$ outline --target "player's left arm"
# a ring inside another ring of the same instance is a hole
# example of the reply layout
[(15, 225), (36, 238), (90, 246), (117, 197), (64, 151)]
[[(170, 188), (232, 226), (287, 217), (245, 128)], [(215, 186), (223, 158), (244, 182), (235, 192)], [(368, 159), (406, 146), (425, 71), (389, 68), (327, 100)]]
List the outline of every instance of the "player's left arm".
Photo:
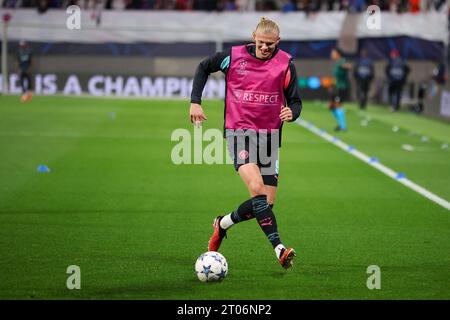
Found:
[(298, 83), (296, 69), (294, 64), (291, 60), (286, 75), (284, 87), (284, 94), (286, 102), (287, 107), (282, 108), (280, 115), (280, 120), (291, 122), (296, 120), (300, 116), (302, 108), (302, 102), (300, 96), (299, 90), (297, 84)]

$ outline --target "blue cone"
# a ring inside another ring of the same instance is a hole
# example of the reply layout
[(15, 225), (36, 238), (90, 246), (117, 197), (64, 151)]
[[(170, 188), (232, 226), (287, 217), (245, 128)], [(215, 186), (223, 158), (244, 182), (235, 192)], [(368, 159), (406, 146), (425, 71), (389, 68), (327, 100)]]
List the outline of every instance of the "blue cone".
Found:
[(406, 175), (402, 172), (398, 172), (396, 176), (396, 179), (399, 179), (406, 178)]
[(39, 165), (37, 169), (38, 172), (50, 172), (50, 169), (45, 165)]

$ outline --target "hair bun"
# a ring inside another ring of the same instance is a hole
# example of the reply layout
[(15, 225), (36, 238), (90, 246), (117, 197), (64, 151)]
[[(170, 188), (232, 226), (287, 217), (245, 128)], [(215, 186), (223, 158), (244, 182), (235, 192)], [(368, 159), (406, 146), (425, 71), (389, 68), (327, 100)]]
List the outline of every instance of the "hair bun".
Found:
[(259, 22), (254, 32), (255, 32), (258, 30), (260, 30), (265, 33), (274, 33), (278, 35), (279, 35), (280, 31), (278, 26), (274, 21), (270, 19), (265, 16), (261, 17)]

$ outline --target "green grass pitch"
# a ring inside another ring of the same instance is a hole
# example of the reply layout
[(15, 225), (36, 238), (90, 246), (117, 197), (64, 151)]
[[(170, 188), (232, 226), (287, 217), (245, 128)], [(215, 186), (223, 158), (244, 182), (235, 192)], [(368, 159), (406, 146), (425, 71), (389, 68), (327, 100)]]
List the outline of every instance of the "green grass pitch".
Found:
[[(189, 102), (184, 100), (105, 99), (37, 96), (29, 103), (21, 104), (18, 97), (4, 96), (0, 98), (0, 299), (450, 299), (450, 212), (294, 123), (284, 126), (280, 163), (280, 183), (274, 210), (283, 242), (298, 251), (294, 268), (286, 272), (279, 264), (269, 243), (254, 220), (232, 227), (221, 249), (230, 266), (228, 277), (221, 283), (200, 283), (194, 272), (195, 259), (206, 249), (214, 216), (233, 210), (250, 196), (231, 165), (173, 165), (170, 155), (175, 143), (170, 140), (171, 134), (177, 128), (193, 129), (188, 119)], [(368, 112), (361, 112), (353, 105), (347, 105), (349, 132), (337, 134), (345, 142), (380, 161), (394, 170), (404, 172), (409, 179), (445, 199), (450, 200), (450, 150), (445, 148), (450, 136), (450, 125), (404, 112), (392, 115), (384, 109), (370, 106)], [(334, 120), (323, 102), (304, 102), (303, 118), (328, 131), (335, 127)], [(208, 118), (202, 129), (222, 128), (223, 110), (221, 101), (204, 101), (204, 109)], [(381, 270), (381, 290), (369, 290), (366, 285), (368, 265), (378, 265)], [(66, 287), (68, 265), (81, 267), (81, 290), (70, 290)], [(47, 165), (51, 172), (36, 172), (39, 164)], [(414, 146), (413, 152), (402, 149), (404, 143)]]

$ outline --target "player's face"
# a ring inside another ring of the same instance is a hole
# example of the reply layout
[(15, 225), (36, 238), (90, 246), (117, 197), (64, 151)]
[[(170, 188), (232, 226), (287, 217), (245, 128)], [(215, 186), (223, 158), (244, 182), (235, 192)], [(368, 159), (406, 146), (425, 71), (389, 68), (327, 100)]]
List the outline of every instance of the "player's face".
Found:
[(274, 51), (280, 40), (280, 37), (275, 33), (265, 33), (259, 30), (258, 30), (254, 33), (254, 37), (256, 48), (256, 56), (261, 59), (270, 59)]
[(331, 53), (331, 59), (333, 60), (337, 60), (338, 58), (338, 54), (336, 50), (332, 50)]

